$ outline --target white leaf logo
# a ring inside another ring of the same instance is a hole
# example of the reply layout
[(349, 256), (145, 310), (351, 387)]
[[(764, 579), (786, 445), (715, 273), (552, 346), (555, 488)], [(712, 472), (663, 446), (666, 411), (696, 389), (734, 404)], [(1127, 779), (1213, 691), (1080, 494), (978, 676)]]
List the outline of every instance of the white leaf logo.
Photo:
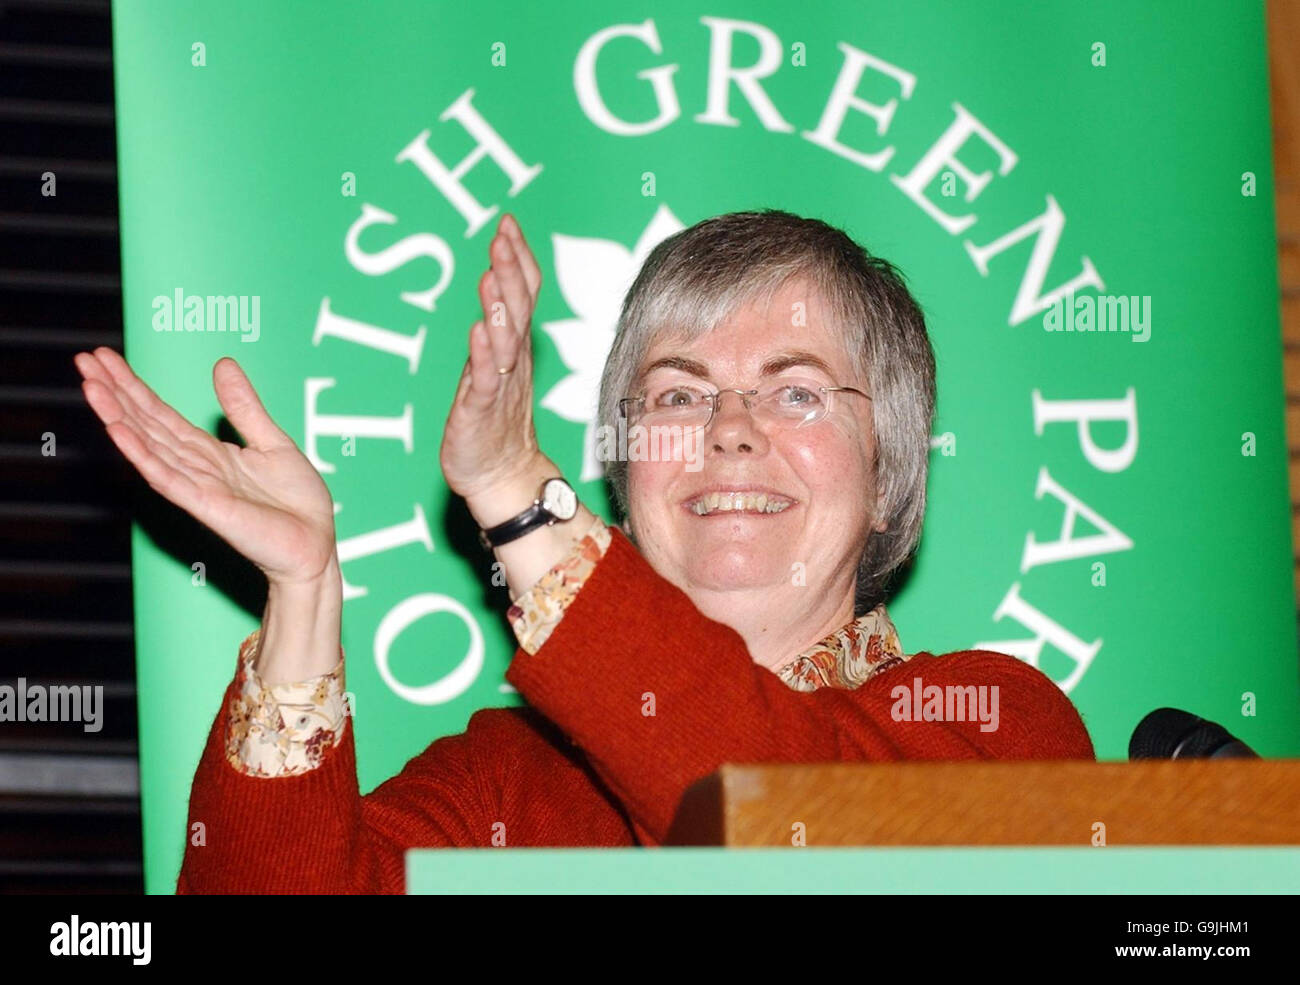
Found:
[(542, 323), (569, 372), (552, 387), (542, 399), (540, 405), (566, 420), (585, 425), (583, 460), (581, 482), (599, 479), (603, 474), (602, 463), (596, 458), (596, 422), (600, 377), (613, 340), (623, 300), (650, 251), (664, 239), (685, 228), (667, 206), (660, 206), (631, 250), (610, 240), (552, 234), (556, 279), (566, 304), (578, 317)]

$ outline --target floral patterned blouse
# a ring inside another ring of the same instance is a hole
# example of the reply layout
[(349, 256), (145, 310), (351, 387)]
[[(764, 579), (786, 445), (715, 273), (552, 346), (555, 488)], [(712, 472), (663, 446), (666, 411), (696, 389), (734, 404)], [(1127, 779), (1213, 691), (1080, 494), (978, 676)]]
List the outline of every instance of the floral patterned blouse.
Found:
[[(263, 778), (302, 774), (319, 766), (325, 750), (340, 743), (349, 708), (345, 697), (343, 656), (331, 672), (305, 681), (266, 685), (253, 670), (260, 641), (260, 626), (240, 646), (235, 691), (229, 709), (226, 755), (231, 765), (242, 773)], [(812, 691), (822, 687), (851, 689), (906, 660), (895, 628), (883, 603), (801, 653), (775, 673), (796, 691)], [(508, 615), (521, 649), (532, 655), (540, 649), (610, 545), (610, 530), (598, 517), (574, 549), (510, 607)]]

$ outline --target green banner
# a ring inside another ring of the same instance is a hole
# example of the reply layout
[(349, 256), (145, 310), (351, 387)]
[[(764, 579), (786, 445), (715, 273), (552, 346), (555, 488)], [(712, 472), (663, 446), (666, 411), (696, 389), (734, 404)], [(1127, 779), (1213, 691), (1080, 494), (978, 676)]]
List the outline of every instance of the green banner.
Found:
[(861, 893), (906, 894), (1293, 894), (1300, 879), (1300, 849), (1293, 847), (1185, 847), (1181, 846), (1025, 847), (983, 846), (979, 847), (869, 848), (660, 848), (653, 851), (614, 849), (500, 849), (418, 850), (407, 854), (406, 894), (752, 894)]
[[(489, 239), (502, 212), (516, 214), (544, 270), (535, 330), (538, 436), (588, 504), (611, 516), (592, 445), (596, 388), (623, 294), (652, 246), (674, 231), (720, 212), (773, 207), (829, 221), (902, 268), (927, 314), (939, 369), (929, 508), (918, 561), (890, 608), (908, 652), (988, 647), (1037, 664), (1077, 702), (1102, 758), (1123, 758), (1131, 729), (1148, 710), (1170, 704), (1221, 722), (1266, 756), (1300, 754), (1300, 732), (1263, 10), (1261, 3), (837, 2), (794, 8), (783, 2), (630, 4), (169, 2), (137, 0), (114, 5), (127, 359), (164, 399), (203, 428), (218, 425), (211, 364), (227, 353), (244, 365), (272, 415), (311, 456), (333, 493), (345, 588), (344, 633), (362, 790), (370, 790), (438, 736), (461, 731), (474, 709), (519, 701), (502, 678), (514, 648), (503, 614), (508, 603), (437, 465), (442, 426), (464, 361)], [(189, 782), (243, 637), (260, 621), (262, 595), (256, 571), (170, 506), (140, 518), (133, 537), (147, 889), (171, 892), (182, 854)]]

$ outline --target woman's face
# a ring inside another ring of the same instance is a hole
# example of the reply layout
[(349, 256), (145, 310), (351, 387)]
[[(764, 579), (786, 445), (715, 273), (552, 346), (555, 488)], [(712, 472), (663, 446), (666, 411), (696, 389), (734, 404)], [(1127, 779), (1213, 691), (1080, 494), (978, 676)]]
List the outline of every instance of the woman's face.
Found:
[[(852, 580), (873, 524), (876, 500), (871, 400), (854, 394), (834, 393), (829, 415), (813, 424), (787, 429), (755, 420), (737, 393), (725, 394), (701, 442), (695, 472), (682, 461), (632, 461), (628, 463), (629, 520), (638, 547), (657, 572), (697, 599), (723, 592), (834, 590)], [(824, 318), (815, 297), (797, 281), (776, 293), (766, 308), (751, 305), (690, 344), (664, 338), (651, 346), (634, 392), (657, 382), (705, 383), (711, 389), (752, 389), (785, 379), (811, 380), (823, 385), (852, 386), (871, 392)], [(807, 312), (796, 318), (796, 303)], [(771, 513), (773, 502), (786, 508)], [(660, 364), (671, 356), (677, 365)]]

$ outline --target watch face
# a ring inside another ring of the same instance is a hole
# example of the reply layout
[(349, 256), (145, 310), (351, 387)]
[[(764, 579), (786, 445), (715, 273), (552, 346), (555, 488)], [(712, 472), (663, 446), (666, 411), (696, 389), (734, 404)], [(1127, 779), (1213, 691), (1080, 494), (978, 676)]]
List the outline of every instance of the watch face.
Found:
[(546, 482), (543, 488), (542, 507), (559, 520), (564, 521), (571, 519), (576, 513), (577, 507), (576, 494), (566, 481), (556, 477)]

